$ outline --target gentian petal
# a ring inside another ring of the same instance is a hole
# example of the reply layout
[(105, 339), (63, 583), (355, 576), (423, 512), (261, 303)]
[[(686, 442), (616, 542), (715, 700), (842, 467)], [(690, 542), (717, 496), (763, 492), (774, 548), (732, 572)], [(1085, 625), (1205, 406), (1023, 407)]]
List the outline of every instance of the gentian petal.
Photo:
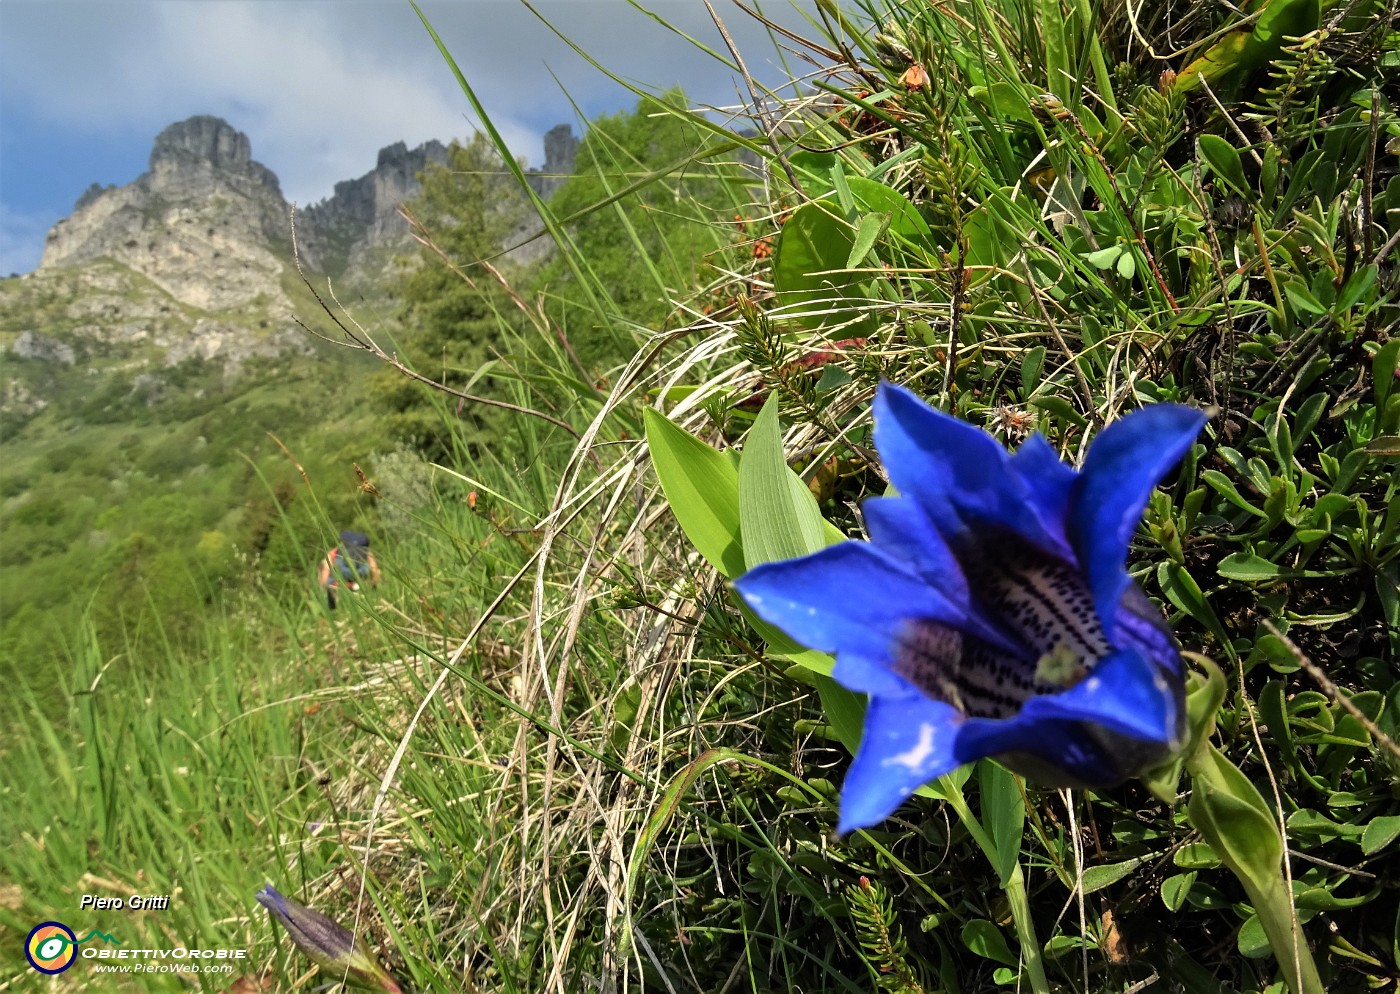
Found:
[(1110, 637), (1115, 646), (1136, 648), (1179, 681), (1184, 675), (1184, 668), (1177, 644), (1160, 609), (1152, 603), (1137, 582), (1130, 582), (1124, 592)]
[(1029, 437), (1010, 458), (1010, 466), (1023, 480), (1028, 491), (1034, 493), (1033, 510), (1038, 514), (1042, 528), (1058, 542), (1057, 551), (1066, 556), (1071, 555), (1071, 547), (1064, 531), (1071, 493), (1079, 473), (1063, 462), (1047, 440), (1037, 432)]
[(843, 542), (801, 558), (759, 565), (736, 580), (734, 585), (754, 612), (809, 648), (851, 657), (841, 670), (841, 681), (850, 689), (868, 693), (888, 693), (902, 696), (915, 692), (910, 684), (888, 670), (892, 650), (905, 623), (911, 616), (956, 624), (966, 612), (913, 574), (910, 567), (864, 542)]
[(1002, 502), (999, 496), (1007, 479), (1005, 450), (986, 432), (932, 408), (906, 389), (882, 382), (873, 401), (874, 440), (891, 481), (902, 494), (920, 502), (934, 522), (956, 524), (964, 508), (984, 511), (982, 516), (993, 519)]
[(1108, 426), (1094, 439), (1070, 498), (1068, 535), (1088, 581), (1104, 629), (1112, 632), (1119, 602), (1129, 581), (1125, 568), (1129, 542), (1154, 487), (1189, 449), (1208, 417), (1204, 412), (1180, 405), (1158, 404), (1136, 411)]
[(926, 583), (937, 588), (958, 604), (966, 604), (968, 599), (967, 583), (956, 557), (921, 506), (915, 500), (894, 496), (869, 498), (862, 503), (861, 509), (872, 543), (883, 551), (908, 562)]
[(1032, 506), (1036, 495), (1020, 474), (1012, 470), (1006, 450), (985, 431), (932, 408), (905, 389), (882, 382), (873, 403), (875, 443), (892, 483), (905, 495), (919, 502), (941, 533), (950, 539), (973, 539), (980, 526), (1003, 526), (1054, 552), (1062, 544), (1046, 531)]
[(899, 699), (872, 696), (867, 713), (863, 739), (843, 784), (838, 832), (844, 833), (883, 821), (921, 785), (954, 769), (964, 761), (954, 755), (961, 715), (953, 706), (919, 696)]
[(1014, 722), (1034, 722), (1047, 719), (1058, 719), (1091, 722), (1128, 737), (1163, 742), (1171, 741), (1176, 735), (1178, 708), (1171, 682), (1157, 666), (1136, 650), (1123, 648), (1099, 660), (1088, 676), (1063, 693), (1039, 696), (1028, 700)]
[(1142, 748), (1139, 740), (1123, 739), (1106, 748), (1101, 735), (1090, 734), (1090, 727), (1076, 721), (1044, 720), (1032, 722), (1000, 721), (980, 718), (968, 720), (960, 731), (957, 743), (958, 760), (963, 763), (991, 757), (1043, 787), (1101, 788), (1117, 785), (1143, 767), (1139, 754), (1151, 754), (1150, 766), (1159, 760), (1159, 750)]

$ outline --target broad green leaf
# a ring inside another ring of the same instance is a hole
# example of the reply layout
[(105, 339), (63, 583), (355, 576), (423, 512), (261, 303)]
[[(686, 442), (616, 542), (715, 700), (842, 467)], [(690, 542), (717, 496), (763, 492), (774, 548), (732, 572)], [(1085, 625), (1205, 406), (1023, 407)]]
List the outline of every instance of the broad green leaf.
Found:
[(867, 256), (873, 247), (876, 241), (889, 225), (890, 216), (873, 213), (866, 213), (861, 216), (857, 224), (855, 236), (851, 251), (846, 262), (847, 268), (854, 269), (864, 264)]
[(1042, 345), (1037, 345), (1027, 351), (1022, 359), (1020, 372), (1023, 397), (1028, 398), (1039, 384), (1043, 370), (1046, 348)]
[(1206, 743), (1190, 764), (1192, 795), (1188, 809), (1191, 823), (1218, 854), (1227, 867), (1256, 895), (1272, 894), (1280, 878), (1283, 845), (1276, 822), (1256, 787), (1211, 744)]
[(1168, 909), (1173, 912), (1179, 911), (1189, 896), (1198, 874), (1194, 871), (1174, 875), (1165, 879), (1161, 884), (1160, 891), (1163, 902)]
[(1239, 152), (1225, 139), (1216, 135), (1206, 134), (1198, 139), (1200, 153), (1215, 174), (1237, 194), (1246, 197), (1252, 197), (1252, 189), (1246, 180)]
[(1285, 36), (1300, 37), (1315, 29), (1319, 20), (1319, 0), (1264, 0), (1246, 15), (1253, 21), (1249, 26), (1230, 31), (1180, 72), (1174, 85), (1178, 92), (1190, 92), (1200, 85), (1200, 76), (1212, 84), (1223, 77), (1233, 75), (1246, 77), (1255, 70), (1264, 66), (1279, 54)]
[(988, 857), (993, 860), (1001, 884), (1004, 888), (1018, 864), (1026, 814), (1024, 793), (1016, 776), (1004, 768), (984, 759), (977, 764), (981, 805), (981, 820), (996, 848), (996, 854), (988, 853)]
[(819, 152), (802, 149), (788, 154), (787, 161), (795, 170), (817, 183), (818, 189), (811, 192), (815, 195), (825, 195), (832, 184), (832, 173), (836, 167), (838, 154), (830, 152)]
[(1340, 897), (1323, 887), (1304, 887), (1299, 881), (1295, 881), (1294, 906), (1301, 910), (1321, 910), (1326, 911), (1358, 907), (1370, 902), (1376, 895), (1376, 891), (1348, 898)]
[(1250, 582), (1259, 582), (1277, 579), (1282, 571), (1277, 565), (1252, 553), (1238, 552), (1225, 557), (1218, 566), (1217, 573), (1228, 579)]
[(648, 856), (659, 835), (681, 804), (683, 798), (702, 773), (714, 765), (739, 758), (739, 754), (727, 749), (712, 749), (704, 752), (675, 775), (636, 840), (628, 867), (629, 886), (637, 880), (637, 875)]
[(904, 194), (880, 182), (864, 177), (854, 176), (848, 178), (847, 185), (857, 208), (861, 211), (888, 216), (888, 230), (916, 244), (927, 245), (932, 244), (932, 234), (927, 224), (914, 205)]
[(653, 409), (648, 407), (644, 413), (646, 436), (653, 465), (672, 511), (686, 536), (704, 558), (724, 576), (731, 579), (745, 572), (745, 562), (741, 541), (738, 470), (726, 456), (695, 438)]
[[(865, 298), (866, 294), (861, 285), (868, 275), (849, 272), (847, 264), (855, 243), (854, 229), (839, 215), (838, 205), (828, 201), (812, 201), (796, 209), (782, 228), (774, 253), (773, 281), (780, 314), (811, 328), (846, 320), (852, 317), (848, 305)], [(837, 313), (807, 313), (833, 310)]]
[(827, 544), (825, 526), (814, 495), (787, 463), (778, 422), (778, 404), (776, 395), (771, 395), (749, 431), (741, 456), (738, 472), (738, 497), (741, 539), (745, 563), (749, 569), (760, 564), (799, 557), (821, 549)]
[(1110, 864), (1092, 866), (1084, 870), (1082, 880), (1082, 892), (1086, 895), (1105, 888), (1127, 877), (1139, 866), (1150, 859), (1154, 859), (1155, 855), (1134, 858)]
[(1123, 246), (1115, 245), (1089, 253), (1084, 256), (1086, 262), (1098, 269), (1107, 269), (1114, 266), (1124, 251)]
[(1233, 482), (1222, 473), (1216, 470), (1207, 469), (1202, 472), (1202, 479), (1231, 503), (1240, 508), (1252, 514), (1262, 518), (1267, 517), (1266, 513), (1253, 505), (1240, 495)]
[(1397, 382), (1396, 372), (1400, 365), (1400, 337), (1389, 342), (1378, 351), (1372, 361), (1372, 372), (1377, 410), (1384, 411), (1389, 397)]
[(814, 674), (814, 684), (818, 692), (826, 718), (840, 741), (853, 756), (856, 752), (861, 741), (867, 702), (866, 696), (849, 690), (834, 681), (829, 676)]
[(1257, 915), (1252, 915), (1242, 924), (1237, 937), (1237, 948), (1240, 954), (1248, 958), (1260, 958), (1269, 954), (1271, 947), (1263, 925)]
[(1062, 397), (1050, 395), (1031, 397), (1028, 402), (1029, 406), (1046, 412), (1068, 423), (1080, 426), (1087, 425), (1087, 420)]
[(1209, 845), (1203, 842), (1194, 842), (1183, 845), (1173, 856), (1173, 864), (1184, 870), (1212, 869), (1221, 866), (1221, 860)]
[(1380, 816), (1371, 820), (1366, 827), (1361, 839), (1361, 845), (1364, 853), (1369, 856), (1381, 851), (1395, 841), (1400, 835), (1400, 815)]
[(1269, 206), (1274, 203), (1276, 196), (1281, 163), (1281, 155), (1277, 143), (1269, 143), (1265, 150), (1261, 167), (1260, 180), (1260, 190), (1265, 206)]
[(983, 919), (972, 919), (965, 923), (961, 931), (961, 938), (966, 947), (979, 956), (1013, 967), (1018, 966), (1019, 960), (1011, 951), (1001, 931), (990, 921)]
[(1390, 457), (1400, 455), (1400, 436), (1386, 435), (1371, 439), (1364, 447), (1366, 454), (1375, 457)]
[(1344, 310), (1352, 308), (1363, 300), (1376, 284), (1379, 276), (1378, 267), (1374, 265), (1368, 265), (1358, 269), (1347, 281), (1338, 295), (1338, 307)]
[(1320, 838), (1344, 838), (1364, 836), (1364, 830), (1362, 826), (1338, 822), (1315, 810), (1304, 808), (1292, 813), (1287, 819), (1286, 824), (1291, 835), (1305, 835)]
[(1327, 307), (1315, 298), (1308, 288), (1295, 281), (1286, 283), (1284, 287), (1285, 294), (1295, 309), (1301, 312), (1316, 315), (1321, 315), (1327, 312)]
[(1198, 584), (1185, 568), (1169, 562), (1159, 564), (1157, 576), (1160, 586), (1170, 602), (1215, 635), (1224, 651), (1233, 658), (1234, 651), (1228, 634)]
[(1004, 81), (996, 81), (987, 86), (974, 86), (969, 89), (968, 96), (987, 109), (1003, 117), (1012, 119), (1028, 125), (1034, 125), (1036, 120), (1030, 109), (1032, 99), (1037, 95), (1033, 87)]

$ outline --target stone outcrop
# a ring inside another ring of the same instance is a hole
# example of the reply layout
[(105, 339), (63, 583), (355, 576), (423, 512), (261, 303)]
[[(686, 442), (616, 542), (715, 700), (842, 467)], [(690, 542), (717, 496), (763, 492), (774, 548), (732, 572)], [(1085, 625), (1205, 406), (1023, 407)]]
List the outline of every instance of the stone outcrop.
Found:
[[(526, 179), (533, 190), (543, 199), (549, 199), (573, 173), (579, 141), (568, 124), (559, 124), (545, 134), (543, 140), (545, 159), (541, 168), (527, 171)], [(508, 237), (507, 242), (512, 249), (507, 256), (517, 265), (530, 265), (546, 259), (554, 250), (554, 242), (545, 236), (545, 225), (536, 214), (530, 212)]]
[(181, 303), (205, 310), (238, 307), (262, 295), (280, 294), (281, 257), (289, 247), (286, 210), (275, 174), (252, 159), (249, 138), (217, 117), (199, 116), (169, 126), (155, 140), (147, 172), (126, 187), (88, 188), (70, 217), (59, 222), (49, 233), (39, 270), (73, 266), (108, 256), (145, 275)]
[[(92, 185), (79, 197), (72, 214), (50, 230), (38, 271), (6, 284), (3, 301), (11, 316), (0, 320), (0, 349), (32, 370), (77, 366), (95, 375), (99, 366), (136, 364), (153, 371), (194, 360), (220, 362), (231, 375), (248, 359), (310, 350), (309, 337), (297, 325), (295, 305), (286, 288), (293, 276), (290, 210), (273, 171), (253, 159), (250, 138), (218, 117), (198, 116), (168, 126), (154, 141), (147, 171), (125, 186)], [(296, 241), (303, 269), (311, 276), (325, 275), (373, 294), (381, 288), (393, 257), (415, 248), (398, 207), (420, 191), (418, 174), (432, 162), (447, 163), (449, 148), (435, 140), (411, 149), (402, 141), (381, 149), (375, 168), (361, 177), (337, 183), (331, 196), (297, 214)], [(577, 141), (566, 124), (545, 135), (545, 163), (529, 174), (532, 188), (549, 197), (572, 171)], [(36, 410), (32, 396), (7, 385), (5, 410)], [(538, 238), (527, 247), (536, 258), (553, 246)]]
[(354, 280), (375, 277), (373, 258), (384, 250), (401, 251), (409, 245), (409, 226), (399, 212), (400, 205), (415, 196), (420, 188), (418, 174), (432, 162), (447, 163), (449, 149), (438, 141), (430, 141), (410, 150), (403, 141), (380, 149), (375, 169), (359, 178), (336, 183), (332, 196), (300, 212), (298, 245), (310, 250), (327, 272)]
[(579, 141), (568, 124), (560, 124), (548, 131), (543, 138), (545, 157), (543, 165), (537, 170), (530, 170), (527, 174), (527, 181), (540, 197), (547, 200), (567, 179), (573, 173)]

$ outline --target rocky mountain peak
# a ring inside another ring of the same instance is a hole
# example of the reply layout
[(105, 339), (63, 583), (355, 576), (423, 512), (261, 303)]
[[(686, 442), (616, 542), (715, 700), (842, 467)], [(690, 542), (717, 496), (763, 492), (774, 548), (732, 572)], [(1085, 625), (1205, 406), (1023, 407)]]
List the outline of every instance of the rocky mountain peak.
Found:
[(206, 163), (214, 168), (238, 172), (246, 170), (251, 161), (251, 144), (247, 136), (220, 118), (208, 115), (199, 115), (170, 125), (155, 137), (150, 158), (150, 166), (153, 171), (163, 159), (185, 160), (190, 159)]
[(90, 187), (79, 200), (72, 215), (56, 224), (48, 235), (39, 270), (78, 265), (106, 256), (143, 274), (181, 303), (205, 310), (240, 306), (264, 295), (280, 296), (281, 257), (290, 251), (286, 209), (275, 174), (252, 158), (249, 138), (220, 118), (202, 115), (168, 126), (154, 140), (148, 171), (124, 187)]
[[(25, 285), (29, 304), (52, 299), (57, 309), (44, 320), (19, 329), (5, 349), (21, 360), (51, 367), (75, 363), (96, 350), (117, 354), (153, 346), (163, 351), (166, 365), (196, 356), (235, 367), (245, 357), (303, 346), (305, 337), (295, 326), (293, 304), (284, 287), (293, 263), (289, 211), (274, 172), (253, 159), (249, 137), (218, 116), (200, 115), (169, 125), (154, 138), (148, 170), (126, 186), (91, 185), (78, 200), (72, 214), (50, 229), (39, 269)], [(447, 163), (448, 147), (435, 140), (410, 149), (402, 140), (380, 149), (373, 171), (336, 184), (333, 195), (303, 210), (296, 221), (300, 261), (308, 273), (333, 277), (340, 286), (380, 287), (396, 256), (414, 249), (398, 207), (419, 192), (418, 174), (432, 162)], [(542, 174), (531, 170), (528, 181), (547, 197), (571, 170), (576, 139), (564, 124), (545, 137), (546, 161)], [(550, 249), (548, 239), (538, 239), (527, 249), (537, 256)]]

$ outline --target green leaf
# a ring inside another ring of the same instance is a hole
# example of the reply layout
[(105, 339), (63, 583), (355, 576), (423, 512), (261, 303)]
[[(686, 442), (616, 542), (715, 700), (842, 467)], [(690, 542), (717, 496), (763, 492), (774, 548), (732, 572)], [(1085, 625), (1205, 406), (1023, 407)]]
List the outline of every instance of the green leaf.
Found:
[(1362, 301), (1375, 285), (1378, 279), (1378, 267), (1374, 265), (1367, 265), (1355, 271), (1343, 286), (1338, 297), (1338, 307), (1343, 310), (1349, 309)]
[(666, 789), (636, 840), (628, 866), (628, 888), (638, 879), (638, 874), (655, 842), (673, 815), (679, 808), (685, 795), (703, 772), (714, 765), (739, 758), (738, 753), (725, 749), (712, 749), (704, 752), (675, 775)]
[(1177, 874), (1167, 878), (1161, 884), (1160, 891), (1163, 902), (1169, 911), (1176, 912), (1185, 904), (1197, 877), (1196, 870), (1184, 873)]
[(1199, 86), (1201, 76), (1211, 85), (1224, 77), (1235, 75), (1245, 77), (1278, 56), (1285, 36), (1300, 37), (1317, 28), (1319, 17), (1319, 0), (1264, 0), (1249, 11), (1250, 24), (1228, 32), (1199, 57), (1181, 71), (1174, 86), (1178, 92), (1187, 93)]
[(1005, 887), (1018, 864), (1026, 814), (1025, 799), (1021, 786), (1014, 774), (988, 760), (977, 763), (981, 804), (981, 820), (996, 848), (995, 854), (987, 854), (993, 861), (1001, 886)]
[(690, 435), (651, 407), (644, 411), (645, 430), (652, 463), (672, 511), (686, 536), (704, 558), (724, 576), (731, 579), (744, 573), (745, 561), (741, 541), (738, 471), (732, 462), (721, 453)]
[(778, 401), (775, 393), (769, 397), (749, 432), (742, 452), (737, 476), (741, 542), (746, 566), (750, 569), (762, 563), (791, 559), (817, 551), (825, 546), (825, 524), (814, 496), (801, 479), (787, 464), (778, 423)]
[(857, 224), (854, 241), (846, 262), (847, 269), (854, 269), (864, 264), (867, 256), (873, 247), (876, 241), (889, 225), (890, 216), (868, 213), (861, 216)]
[(1199, 147), (1201, 155), (1216, 175), (1237, 194), (1249, 198), (1254, 194), (1246, 180), (1239, 152), (1223, 138), (1210, 134), (1199, 137)]
[(1166, 562), (1159, 564), (1157, 576), (1159, 584), (1170, 602), (1215, 635), (1223, 649), (1233, 658), (1232, 642), (1198, 584), (1185, 568), (1174, 563)]
[(1289, 282), (1284, 285), (1285, 294), (1296, 310), (1315, 315), (1321, 315), (1326, 313), (1327, 309), (1311, 292), (1308, 288), (1297, 282)]
[(1369, 456), (1378, 457), (1385, 457), (1400, 456), (1400, 436), (1388, 435), (1373, 438), (1365, 445), (1364, 450)]
[(856, 752), (861, 741), (867, 702), (866, 696), (849, 690), (838, 684), (829, 676), (814, 674), (814, 681), (826, 718), (840, 741), (853, 756)]
[(1366, 827), (1361, 839), (1361, 845), (1364, 853), (1369, 856), (1378, 852), (1390, 845), (1400, 834), (1400, 815), (1378, 817), (1371, 820)]
[(1028, 402), (1029, 406), (1042, 410), (1064, 421), (1081, 427), (1087, 424), (1087, 420), (1062, 397), (1048, 395), (1031, 398)]
[(811, 329), (851, 318), (850, 304), (865, 297), (860, 287), (867, 275), (850, 272), (846, 264), (855, 244), (854, 230), (838, 213), (838, 205), (828, 201), (812, 201), (796, 209), (783, 226), (775, 249), (773, 269), (774, 288), (779, 306), (778, 314)]
[(865, 177), (853, 176), (847, 180), (848, 188), (858, 210), (883, 215), (885, 228), (915, 244), (922, 245), (932, 245), (932, 234), (927, 224), (914, 205), (904, 194), (883, 183)]
[(1377, 410), (1384, 411), (1389, 397), (1397, 381), (1395, 374), (1400, 362), (1400, 338), (1396, 338), (1378, 350), (1372, 362), (1372, 372)]
[(1294, 812), (1287, 818), (1286, 823), (1290, 834), (1311, 836), (1324, 839), (1333, 838), (1364, 837), (1364, 830), (1361, 826), (1337, 822), (1317, 811), (1304, 808)]
[(1219, 564), (1217, 572), (1224, 578), (1249, 582), (1259, 582), (1277, 579), (1282, 571), (1277, 565), (1252, 553), (1239, 552), (1229, 555)]
[(1258, 517), (1266, 518), (1267, 514), (1250, 503), (1241, 496), (1232, 481), (1222, 473), (1216, 470), (1208, 469), (1202, 472), (1202, 479), (1231, 503), (1240, 508)]
[(1269, 941), (1262, 923), (1257, 915), (1252, 915), (1242, 924), (1237, 937), (1237, 947), (1240, 954), (1248, 958), (1261, 958), (1267, 955), (1271, 949)]
[(1212, 745), (1206, 743), (1189, 765), (1192, 783), (1192, 795), (1188, 809), (1191, 823), (1218, 854), (1229, 869), (1255, 894), (1270, 894), (1279, 881), (1283, 845), (1276, 822), (1256, 787)]
[(1043, 369), (1046, 347), (1042, 345), (1037, 345), (1027, 351), (1022, 359), (1020, 373), (1023, 398), (1028, 398), (1039, 384)]
[(1084, 870), (1082, 878), (1082, 893), (1086, 895), (1105, 888), (1128, 876), (1143, 863), (1156, 858), (1155, 855), (1138, 857), (1110, 864), (1089, 867)]
[(965, 923), (961, 931), (961, 937), (965, 946), (974, 953), (987, 959), (1012, 967), (1018, 966), (1019, 961), (1011, 951), (1005, 938), (995, 924), (985, 919), (972, 919)]
[(1030, 109), (1031, 100), (1037, 95), (1032, 87), (1003, 81), (996, 81), (987, 86), (974, 86), (969, 89), (968, 95), (988, 110), (1000, 116), (1012, 119), (1027, 125), (1034, 125), (1036, 121)]
[(1206, 842), (1194, 842), (1183, 845), (1173, 856), (1173, 864), (1184, 870), (1212, 869), (1221, 866), (1221, 860)]
[(1116, 265), (1117, 261), (1124, 251), (1122, 246), (1116, 245), (1089, 253), (1084, 256), (1086, 262), (1098, 269), (1107, 269)]

